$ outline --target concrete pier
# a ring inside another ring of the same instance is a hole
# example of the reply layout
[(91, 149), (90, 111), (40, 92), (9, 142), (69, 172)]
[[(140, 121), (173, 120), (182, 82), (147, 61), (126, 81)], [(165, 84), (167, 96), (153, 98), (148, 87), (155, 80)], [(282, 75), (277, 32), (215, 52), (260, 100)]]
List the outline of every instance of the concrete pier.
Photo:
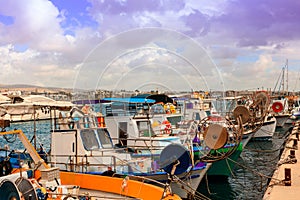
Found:
[(288, 138), (283, 151), (280, 159), (277, 165), (277, 169), (275, 170), (271, 180), (263, 198), (265, 200), (296, 200), (300, 199), (300, 139), (299, 141), (300, 134), (300, 121), (297, 121), (294, 126), (292, 131)]

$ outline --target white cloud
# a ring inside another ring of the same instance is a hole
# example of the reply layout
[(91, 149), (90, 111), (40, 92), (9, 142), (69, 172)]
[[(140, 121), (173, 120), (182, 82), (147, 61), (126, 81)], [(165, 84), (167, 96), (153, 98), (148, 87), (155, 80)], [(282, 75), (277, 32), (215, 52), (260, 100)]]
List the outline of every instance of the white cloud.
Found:
[[(116, 77), (124, 79), (121, 75), (127, 74), (127, 78), (135, 77), (142, 82), (143, 78), (147, 73), (140, 70), (143, 68), (150, 71), (156, 68), (150, 64), (157, 63), (162, 68), (160, 72), (148, 73), (148, 77), (162, 76), (170, 65), (176, 69), (171, 73), (174, 77), (169, 77), (168, 81), (173, 80), (178, 71), (187, 80), (192, 80), (196, 82), (199, 77), (195, 77), (194, 70), (201, 76), (205, 77), (208, 83), (218, 82), (216, 89), (223, 80), (228, 89), (236, 88), (241, 89), (261, 86), (272, 87), (286, 59), (288, 59), (291, 72), (290, 79), (294, 81), (300, 65), (300, 42), (295, 37), (288, 40), (288, 35), (272, 35), (261, 40), (259, 35), (252, 30), (252, 26), (238, 27), (245, 22), (256, 22), (245, 17), (240, 20), (232, 18), (231, 11), (236, 2), (219, 0), (214, 1), (200, 0), (147, 2), (141, 3), (140, 7), (131, 2), (101, 1), (89, 1), (91, 7), (82, 9), (85, 17), (90, 15), (98, 23), (88, 26), (78, 18), (71, 19), (73, 23), (65, 28), (70, 16), (74, 17), (67, 8), (56, 7), (51, 1), (43, 0), (14, 0), (8, 1), (0, 0), (0, 14), (14, 17), (14, 23), (10, 25), (0, 24), (0, 54), (6, 57), (0, 61), (3, 72), (11, 78), (1, 75), (2, 80), (9, 83), (23, 82), (28, 83), (32, 82), (45, 85), (72, 86), (73, 82), (75, 70), (86, 69), (81, 71), (83, 75), (82, 84), (89, 87), (95, 87), (101, 73), (107, 65), (115, 59), (113, 68), (109, 69), (111, 73), (102, 78), (113, 82)], [(133, 28), (160, 27), (173, 33), (160, 38), (150, 34), (154, 31), (150, 30), (131, 35)], [(124, 52), (144, 47), (165, 48), (170, 52), (154, 51), (137, 51), (129, 57), (122, 56)], [(28, 48), (21, 52), (17, 52), (16, 45), (24, 45)], [(209, 58), (216, 64), (221, 73), (220, 78)], [(174, 86), (181, 86), (179, 81), (173, 81)], [(97, 52), (93, 52), (94, 48), (104, 48)], [(233, 19), (240, 23), (231, 24)], [(280, 26), (283, 22), (278, 21), (276, 25)], [(175, 30), (179, 32), (177, 35), (170, 30)], [(187, 37), (179, 34), (184, 32)], [(253, 12), (257, 11), (253, 5)], [(245, 45), (241, 47), (241, 40)], [(121, 38), (114, 40), (115, 36)], [(106, 37), (110, 42), (105, 41)], [(223, 14), (227, 18), (222, 18)]]
[(44, 50), (51, 50), (61, 48), (65, 45), (65, 38), (63, 34), (63, 31), (60, 27), (59, 11), (50, 1), (32, 0), (25, 1), (19, 0), (7, 1), (5, 6), (0, 7), (0, 12), (4, 15), (10, 16), (14, 18), (14, 23), (6, 27), (5, 31), (1, 31), (1, 36), (0, 43), (12, 43), (27, 44), (32, 48)]

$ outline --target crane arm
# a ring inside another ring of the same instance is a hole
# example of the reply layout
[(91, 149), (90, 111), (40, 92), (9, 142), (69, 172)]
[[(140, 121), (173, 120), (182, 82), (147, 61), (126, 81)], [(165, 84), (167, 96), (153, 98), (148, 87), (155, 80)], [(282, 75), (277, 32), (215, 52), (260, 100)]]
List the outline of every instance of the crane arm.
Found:
[(45, 162), (39, 155), (38, 153), (30, 142), (27, 138), (25, 134), (24, 134), (22, 130), (11, 130), (13, 131), (0, 132), (0, 135), (10, 135), (15, 134), (19, 137), (20, 141), (21, 141), (31, 157), (32, 158), (37, 169), (46, 169), (50, 168)]

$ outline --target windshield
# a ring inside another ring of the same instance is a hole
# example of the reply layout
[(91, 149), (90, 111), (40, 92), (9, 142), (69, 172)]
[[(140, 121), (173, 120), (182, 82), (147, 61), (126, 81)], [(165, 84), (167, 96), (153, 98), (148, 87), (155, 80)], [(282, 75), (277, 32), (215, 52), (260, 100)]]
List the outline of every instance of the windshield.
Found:
[(92, 150), (104, 148), (112, 148), (113, 146), (111, 139), (107, 130), (108, 129), (83, 129), (82, 131), (81, 129), (80, 136), (81, 136), (84, 147), (87, 150)]
[(90, 129), (82, 129), (80, 133), (84, 147), (87, 150), (91, 150), (98, 149), (100, 148), (99, 143), (98, 141), (95, 133), (94, 130)]
[(168, 116), (167, 119), (173, 126), (180, 122), (181, 120), (182, 122), (182, 117), (180, 116)]
[(107, 129), (97, 129), (98, 136), (102, 145), (103, 148), (112, 148), (113, 146), (110, 136)]

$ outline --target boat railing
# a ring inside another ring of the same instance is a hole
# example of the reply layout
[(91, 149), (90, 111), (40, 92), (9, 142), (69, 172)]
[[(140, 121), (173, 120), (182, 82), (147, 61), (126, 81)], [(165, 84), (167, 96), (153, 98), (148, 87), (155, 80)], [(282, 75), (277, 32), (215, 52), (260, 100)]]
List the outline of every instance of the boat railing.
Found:
[(64, 130), (77, 129), (90, 128), (105, 127), (105, 125), (104, 116), (100, 115), (99, 116), (86, 114), (87, 115), (85, 115), (81, 117), (72, 117), (74, 118), (68, 117), (69, 118), (65, 117), (57, 118), (56, 125), (56, 129)]
[[(51, 160), (48, 164), (55, 167), (56, 166), (64, 166), (63, 169), (69, 171), (83, 172), (87, 172), (89, 170), (87, 170), (89, 166), (95, 166), (99, 168), (107, 168), (107, 170), (110, 166), (113, 170), (116, 170), (117, 163), (117, 159), (115, 156), (105, 155), (58, 155), (54, 155), (50, 155)], [(92, 163), (90, 162), (90, 158), (105, 158), (109, 160), (111, 162), (101, 163)], [(63, 161), (57, 161), (58, 160), (65, 160)], [(53, 160), (55, 160), (55, 161), (51, 161)]]
[(130, 160), (122, 159), (116, 156), (112, 155), (76, 155), (78, 156), (72, 155), (73, 156), (67, 155), (51, 155), (51, 158), (55, 158), (57, 160), (48, 162), (52, 167), (58, 167), (62, 170), (85, 173), (89, 172), (97, 174), (117, 173), (120, 174), (129, 174), (136, 173), (134, 174), (162, 171), (159, 167), (159, 155), (149, 154), (145, 154), (137, 153), (132, 156)]
[[(158, 136), (146, 137), (132, 138), (128, 138), (124, 139), (120, 138), (112, 138), (113, 144), (119, 144), (115, 146), (119, 147), (128, 148), (132, 148), (134, 153), (134, 150), (142, 149), (145, 150), (161, 150), (167, 146), (167, 145), (175, 143), (180, 143), (180, 138), (179, 138), (176, 136), (165, 135), (162, 135)], [(126, 142), (126, 146), (125, 144)]]

